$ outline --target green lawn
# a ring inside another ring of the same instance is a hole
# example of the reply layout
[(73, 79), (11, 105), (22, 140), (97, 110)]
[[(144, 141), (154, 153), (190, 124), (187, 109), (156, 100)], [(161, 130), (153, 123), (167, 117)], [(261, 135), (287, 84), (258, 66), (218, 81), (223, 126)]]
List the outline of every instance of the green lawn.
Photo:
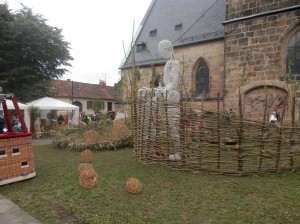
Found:
[[(267, 174), (241, 177), (214, 175), (203, 172), (196, 173), (176, 171), (156, 165), (145, 165), (134, 158), (130, 149), (115, 151), (106, 151), (94, 152), (93, 165), (100, 177), (98, 184), (94, 188), (87, 190), (80, 187), (76, 168), (80, 163), (80, 152), (58, 150), (51, 145), (34, 147), (36, 170), (37, 176), (33, 179), (0, 187), (0, 192), (43, 223), (162, 223), (265, 223), (300, 223), (300, 172), (293, 173)], [(128, 194), (124, 188), (126, 180), (131, 177), (137, 177), (142, 183), (142, 190), (140, 194), (134, 195)]]

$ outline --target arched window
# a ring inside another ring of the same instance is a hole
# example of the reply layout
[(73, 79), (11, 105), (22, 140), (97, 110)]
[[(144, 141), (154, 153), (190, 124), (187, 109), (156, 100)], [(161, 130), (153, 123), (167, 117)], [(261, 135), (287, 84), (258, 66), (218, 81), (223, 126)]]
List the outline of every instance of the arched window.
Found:
[(198, 68), (196, 74), (196, 82), (195, 86), (196, 92), (196, 96), (197, 96), (204, 93), (204, 94), (208, 94), (209, 92), (209, 71), (207, 63), (206, 64), (205, 60), (201, 59), (199, 62)]
[(289, 72), (290, 70), (291, 74), (297, 76), (297, 79), (300, 79), (300, 30), (293, 35), (289, 41), (287, 50), (286, 63), (286, 71)]

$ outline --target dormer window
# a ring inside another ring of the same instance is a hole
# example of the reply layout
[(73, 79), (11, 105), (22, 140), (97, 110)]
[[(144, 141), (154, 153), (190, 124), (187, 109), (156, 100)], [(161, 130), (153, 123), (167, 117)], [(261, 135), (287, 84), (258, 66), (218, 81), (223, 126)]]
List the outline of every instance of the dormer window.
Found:
[(145, 42), (141, 42), (137, 44), (136, 45), (136, 51), (139, 52), (146, 50), (146, 43)]
[(157, 32), (157, 29), (153, 29), (155, 30), (151, 30), (149, 35), (152, 36), (156, 36)]
[(182, 23), (180, 24), (175, 25), (175, 30), (181, 30), (182, 28)]

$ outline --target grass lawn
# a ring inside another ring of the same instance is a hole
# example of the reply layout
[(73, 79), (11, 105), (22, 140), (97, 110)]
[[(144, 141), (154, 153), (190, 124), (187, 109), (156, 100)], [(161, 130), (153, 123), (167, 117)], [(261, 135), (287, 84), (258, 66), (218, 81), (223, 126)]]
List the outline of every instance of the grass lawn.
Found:
[[(265, 223), (300, 223), (300, 172), (288, 173), (254, 175), (241, 177), (214, 175), (203, 172), (196, 173), (176, 171), (156, 165), (145, 165), (133, 157), (131, 149), (127, 149), (116, 151), (108, 151), (94, 152), (93, 165), (100, 177), (98, 184), (94, 188), (87, 190), (80, 187), (76, 168), (80, 163), (80, 152), (56, 150), (52, 145), (34, 147), (35, 160), (37, 176), (32, 179), (0, 187), (0, 192), (43, 223), (165, 223)], [(131, 177), (137, 177), (142, 183), (142, 189), (141, 193), (134, 195), (127, 193), (125, 189), (125, 181)]]

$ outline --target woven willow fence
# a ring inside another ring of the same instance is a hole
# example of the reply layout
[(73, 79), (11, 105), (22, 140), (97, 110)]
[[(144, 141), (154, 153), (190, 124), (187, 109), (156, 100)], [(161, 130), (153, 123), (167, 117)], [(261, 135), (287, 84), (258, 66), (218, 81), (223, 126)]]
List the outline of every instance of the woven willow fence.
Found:
[(261, 121), (242, 120), (238, 117), (228, 113), (219, 111), (213, 112), (203, 110), (201, 106), (197, 107), (182, 103), (173, 104), (166, 101), (146, 101), (139, 99), (134, 105), (134, 126), (133, 130), (134, 144), (134, 153), (141, 160), (148, 163), (158, 163), (164, 166), (170, 167), (181, 170), (203, 170), (215, 173), (226, 174), (244, 175), (252, 173), (285, 171), (289, 170), (294, 171), (300, 169), (300, 132), (299, 127), (293, 127), (287, 124), (270, 124), (262, 119)]

